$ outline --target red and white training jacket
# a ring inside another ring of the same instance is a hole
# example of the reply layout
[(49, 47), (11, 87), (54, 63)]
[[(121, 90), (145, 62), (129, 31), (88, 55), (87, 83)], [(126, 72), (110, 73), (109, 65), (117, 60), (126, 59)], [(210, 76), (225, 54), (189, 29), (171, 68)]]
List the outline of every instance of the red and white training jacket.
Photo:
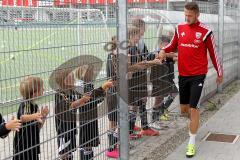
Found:
[(174, 52), (177, 48), (178, 50), (178, 65), (179, 75), (182, 76), (195, 76), (205, 74), (207, 74), (208, 68), (207, 50), (209, 51), (210, 57), (219, 77), (223, 75), (223, 69), (220, 55), (217, 51), (213, 33), (207, 26), (200, 22), (196, 23), (191, 25), (185, 24), (187, 23), (178, 24), (175, 31), (173, 38), (169, 44), (165, 47), (162, 49), (167, 53)]

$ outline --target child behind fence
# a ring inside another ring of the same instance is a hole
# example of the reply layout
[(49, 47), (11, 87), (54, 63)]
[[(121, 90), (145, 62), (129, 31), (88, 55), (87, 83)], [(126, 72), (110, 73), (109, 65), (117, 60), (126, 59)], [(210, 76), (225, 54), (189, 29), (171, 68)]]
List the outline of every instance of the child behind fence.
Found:
[[(113, 82), (110, 80), (102, 84), (102, 86), (98, 88), (94, 89), (94, 86), (92, 82), (93, 78), (92, 77), (94, 73), (94, 67), (91, 65), (86, 65), (79, 67), (76, 71), (76, 77), (78, 80), (75, 86), (78, 92), (81, 96), (87, 94), (90, 96), (90, 100), (84, 105), (80, 107), (79, 108), (79, 115), (78, 113), (80, 126), (79, 129), (79, 138), (80, 152), (80, 156), (81, 160), (88, 160), (93, 159), (94, 154), (92, 149), (93, 147), (97, 147), (100, 143), (98, 125), (98, 112), (97, 105), (104, 100), (105, 92), (111, 87), (113, 87)], [(75, 106), (75, 103), (71, 105)]]
[[(151, 70), (150, 79), (152, 83), (154, 89), (153, 92), (152, 97), (155, 97), (155, 104), (153, 109), (152, 120), (153, 122), (152, 127), (156, 129), (161, 129), (161, 127), (158, 122), (159, 118), (161, 119), (159, 120), (168, 120), (168, 116), (165, 112), (169, 106), (170, 106), (173, 101), (174, 97), (177, 94), (171, 94), (178, 92), (175, 84), (173, 80), (174, 80), (174, 62), (177, 61), (177, 55), (173, 53), (170, 54), (168, 54), (168, 56), (165, 61), (166, 62), (162, 65), (157, 65), (152, 67)], [(159, 47), (160, 49), (170, 43), (170, 38), (167, 36), (162, 35), (164, 36), (159, 37)]]
[[(117, 86), (115, 86), (110, 89), (109, 89), (106, 100), (107, 100), (108, 114), (109, 123), (108, 138), (108, 145), (109, 143), (108, 149), (105, 155), (111, 158), (117, 158), (119, 157), (119, 153), (117, 145), (118, 139), (117, 127), (118, 121), (118, 105), (117, 100), (118, 102), (117, 93)], [(107, 60), (107, 68), (106, 66), (107, 73), (107, 77), (111, 79), (116, 82), (117, 80), (117, 73), (118, 67), (117, 60), (118, 62), (117, 47), (117, 37), (115, 36), (112, 37), (110, 52), (108, 55)]]
[[(134, 18), (132, 21), (132, 25), (135, 27), (139, 28), (140, 34), (140, 39), (137, 44), (138, 49), (139, 51), (140, 61), (149, 61), (154, 60), (155, 56), (156, 55), (148, 51), (147, 47), (144, 41), (144, 34), (146, 30), (146, 25), (145, 21), (139, 18)], [(149, 126), (147, 118), (147, 107), (146, 105), (147, 97), (145, 97), (140, 104), (139, 109), (140, 116), (141, 122), (141, 128), (135, 125), (134, 130), (141, 130), (141, 135), (150, 136), (155, 136), (159, 135), (159, 132), (154, 130), (151, 128)], [(147, 81), (147, 69), (143, 70), (142, 70), (140, 74), (145, 77), (145, 81), (146, 81)], [(144, 81), (140, 84), (138, 85), (143, 85)], [(147, 85), (146, 82), (145, 82), (145, 86)], [(147, 88), (146, 89), (147, 91)]]
[(18, 133), (17, 131), (14, 138), (14, 155), (13, 160), (37, 160), (39, 159), (40, 149), (40, 129), (43, 125), (45, 121), (47, 115), (49, 111), (47, 106), (46, 106), (39, 111), (39, 107), (38, 106), (34, 101), (36, 98), (43, 95), (43, 81), (42, 79), (38, 77), (32, 77), (32, 76), (25, 78), (20, 84), (20, 92), (23, 98), (23, 103), (22, 101), (18, 109), (17, 116), (18, 119), (21, 119), (22, 125)]
[[(74, 75), (71, 69), (60, 69), (55, 72), (55, 77), (54, 77), (59, 87), (56, 94), (55, 95), (55, 125), (57, 133), (57, 139), (58, 149), (59, 159), (62, 160), (72, 160), (73, 158), (73, 152), (76, 151), (77, 145), (76, 147), (76, 142), (77, 126), (76, 121), (77, 107), (82, 105), (89, 99), (88, 97), (84, 97), (80, 98), (76, 91), (74, 89)], [(75, 103), (75, 106), (71, 105)]]
[[(141, 69), (141, 67), (134, 67), (138, 69), (129, 74), (128, 81), (129, 93), (128, 91), (129, 97), (128, 96), (129, 105), (130, 129), (130, 138), (132, 139), (139, 138), (143, 135), (152, 136), (158, 136), (159, 132), (152, 129), (148, 126), (147, 121), (147, 119), (146, 110), (144, 114), (144, 109), (146, 109), (145, 104), (146, 106), (147, 88), (147, 76), (146, 71), (145, 69)], [(134, 27), (129, 27), (128, 29), (129, 49), (128, 47), (129, 62), (129, 66), (142, 66), (139, 64), (144, 64), (146, 59), (145, 59), (144, 55), (140, 52), (137, 46), (136, 46), (140, 39), (141, 34), (140, 33), (140, 28)], [(140, 109), (142, 116), (141, 121), (142, 125), (142, 129), (140, 133), (134, 133), (136, 120), (137, 110)]]

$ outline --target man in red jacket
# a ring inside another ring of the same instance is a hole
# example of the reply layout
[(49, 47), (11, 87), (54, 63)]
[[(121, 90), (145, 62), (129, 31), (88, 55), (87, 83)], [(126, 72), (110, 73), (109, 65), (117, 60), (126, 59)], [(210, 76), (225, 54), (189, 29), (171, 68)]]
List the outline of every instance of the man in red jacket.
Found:
[(189, 159), (194, 156), (196, 151), (195, 146), (195, 139), (199, 124), (199, 111), (198, 104), (201, 94), (205, 78), (208, 70), (208, 66), (207, 51), (208, 49), (210, 56), (211, 60), (217, 72), (217, 78), (216, 83), (219, 84), (223, 81), (223, 70), (222, 65), (221, 58), (219, 54), (216, 49), (213, 33), (209, 28), (198, 20), (200, 14), (198, 5), (194, 2), (190, 2), (185, 5), (184, 11), (186, 22), (177, 25), (174, 36), (170, 43), (165, 47), (161, 50), (157, 57), (160, 60), (164, 60), (167, 53), (173, 52), (178, 48), (178, 58), (179, 80), (179, 85), (180, 103), (181, 113), (188, 113), (190, 116), (189, 132), (190, 138), (187, 148), (186, 155)]

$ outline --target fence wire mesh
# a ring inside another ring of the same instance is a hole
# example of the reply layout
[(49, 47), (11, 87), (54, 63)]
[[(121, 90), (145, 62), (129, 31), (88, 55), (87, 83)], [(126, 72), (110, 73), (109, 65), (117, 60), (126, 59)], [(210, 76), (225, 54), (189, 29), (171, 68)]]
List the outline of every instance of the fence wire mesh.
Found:
[[(95, 4), (79, 4), (73, 4), (67, 1), (65, 5), (39, 7), (27, 6), (17, 6), (1, 5), (0, 10), (0, 106), (1, 133), (3, 137), (0, 144), (0, 159), (30, 160), (35, 159), (105, 159), (116, 157), (124, 160), (125, 155), (119, 155), (119, 147), (129, 142), (129, 146), (126, 150), (132, 159), (139, 159), (138, 148), (146, 141), (148, 136), (159, 136), (159, 131), (163, 132), (177, 127), (176, 123), (180, 118), (178, 110), (178, 84), (177, 53), (172, 53), (172, 58), (161, 65), (149, 60), (154, 60), (154, 55), (170, 42), (174, 34), (176, 25), (185, 21), (183, 9), (185, 2), (169, 2), (160, 0), (161, 1), (129, 1), (125, 8), (127, 12), (127, 26), (119, 25), (119, 7), (116, 2), (99, 2)], [(239, 6), (226, 1), (224, 8), (224, 30), (220, 35), (219, 23), (219, 1), (210, 2), (198, 1), (201, 12), (200, 20), (211, 28), (214, 34), (217, 46), (223, 45), (224, 86), (230, 83), (239, 76)], [(119, 80), (125, 78), (128, 85), (125, 94), (129, 98), (123, 99), (128, 106), (128, 128), (129, 137), (121, 138), (119, 125), (123, 119), (120, 115), (119, 102), (121, 86)], [(216, 74), (213, 65), (209, 63), (209, 70), (202, 94), (202, 102), (218, 90), (215, 81)], [(119, 31), (126, 28), (127, 39), (119, 42)], [(123, 60), (128, 60), (127, 72), (122, 74)], [(119, 58), (119, 50), (127, 50), (127, 57)], [(223, 41), (219, 44), (219, 36), (223, 36)], [(17, 127), (18, 131), (8, 132)], [(53, 5), (58, 2), (47, 2)], [(119, 75), (127, 75), (123, 78)]]

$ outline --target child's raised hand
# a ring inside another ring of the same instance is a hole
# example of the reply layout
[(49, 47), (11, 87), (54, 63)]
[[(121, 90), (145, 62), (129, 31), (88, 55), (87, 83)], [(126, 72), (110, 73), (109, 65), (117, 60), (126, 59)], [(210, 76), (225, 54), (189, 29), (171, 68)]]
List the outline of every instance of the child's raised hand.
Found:
[(40, 112), (36, 112), (38, 113), (33, 114), (34, 119), (40, 123), (43, 123), (42, 118), (43, 117), (41, 113)]
[(103, 90), (107, 90), (112, 87), (114, 86), (113, 81), (111, 80), (109, 80), (102, 85)]
[(85, 95), (79, 100), (80, 106), (85, 105), (85, 103), (89, 101), (91, 97), (89, 95)]
[(162, 61), (158, 59), (155, 59), (151, 61), (148, 61), (149, 64), (162, 64)]
[(49, 111), (48, 106), (43, 107), (41, 109), (41, 113), (43, 117), (46, 117), (48, 115)]
[(174, 62), (178, 61), (178, 57), (173, 57), (173, 61), (176, 61)]
[(89, 96), (91, 95), (84, 95), (83, 97), (71, 103), (71, 108), (74, 108), (85, 105), (87, 101), (88, 102), (89, 101), (91, 97)]
[(140, 64), (135, 64), (134, 67), (135, 70), (143, 70), (147, 68), (147, 63), (138, 63)]
[(132, 78), (133, 73), (132, 72), (128, 72), (127, 75), (128, 80), (129, 79), (133, 79)]
[(7, 130), (15, 131), (19, 131), (19, 129), (21, 126), (21, 121), (17, 119), (13, 116), (11, 120), (7, 122), (5, 126)]

